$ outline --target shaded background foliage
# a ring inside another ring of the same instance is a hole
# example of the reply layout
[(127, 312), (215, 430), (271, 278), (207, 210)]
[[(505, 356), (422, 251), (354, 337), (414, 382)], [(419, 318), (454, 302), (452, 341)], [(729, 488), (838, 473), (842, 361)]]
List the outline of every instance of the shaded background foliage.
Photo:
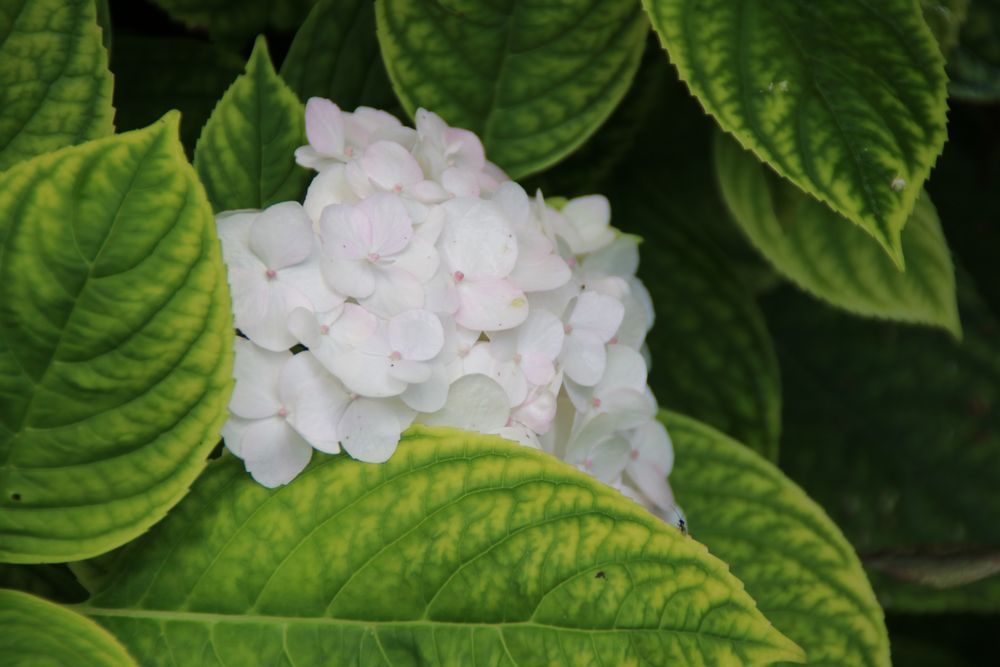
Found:
[[(896, 665), (983, 665), (991, 629), (1000, 624), (1000, 568), (989, 570), (1000, 558), (997, 490), (1000, 486), (1000, 125), (996, 45), (1000, 19), (987, 0), (948, 3), (922, 2), (948, 59), (952, 80), (947, 143), (926, 185), (956, 263), (964, 337), (960, 341), (940, 330), (854, 318), (821, 302), (785, 282), (742, 235), (718, 187), (713, 154), (714, 123), (686, 89), (652, 37), (623, 103), (577, 151), (529, 179), (526, 184), (563, 197), (601, 191), (611, 197), (615, 225), (643, 237), (641, 274), (655, 301), (658, 320), (649, 340), (653, 362), (651, 384), (662, 405), (704, 421), (771, 458), (825, 508), (858, 551), (885, 611)], [(352, 22), (336, 35), (321, 30), (329, 2), (284, 2), (278, 14), (246, 14), (230, 25), (198, 10), (198, 3), (109, 0), (103, 20), (108, 21), (117, 131), (144, 127), (174, 107), (182, 110), (181, 135), (189, 155), (219, 98), (241, 72), (258, 33), (266, 35), (272, 63), (298, 97), (326, 95), (348, 109), (365, 103), (405, 115), (390, 88), (374, 35), (374, 10), (365, 0), (342, 2), (356, 8)], [(0, 571), (0, 584), (71, 602), (80, 600), (79, 586), (63, 567)], [(317, 60), (313, 70), (282, 63), (295, 51)], [(968, 571), (971, 563), (983, 575), (955, 583), (955, 570)], [(240, 3), (213, 2), (204, 5), (232, 10)]]

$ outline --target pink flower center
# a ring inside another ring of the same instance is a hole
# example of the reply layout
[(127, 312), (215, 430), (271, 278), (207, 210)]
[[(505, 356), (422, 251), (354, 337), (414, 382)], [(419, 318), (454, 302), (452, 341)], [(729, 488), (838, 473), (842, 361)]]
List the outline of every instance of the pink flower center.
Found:
[(465, 274), (461, 271), (455, 271), (453, 275), (453, 276), (456, 281), (456, 282), (460, 282), (465, 279)]
[(577, 263), (577, 261), (575, 257), (570, 257), (570, 258), (566, 260), (566, 264), (571, 268), (575, 267)]
[(568, 335), (572, 333), (573, 329), (573, 328), (570, 324), (566, 324), (565, 326), (564, 324), (564, 333)]
[(516, 364), (520, 364), (522, 361), (522, 354), (518, 353), (514, 355), (513, 360)]
[(272, 269), (268, 269), (265, 271), (265, 275), (268, 280), (274, 280), (277, 276), (277, 272)]
[(355, 151), (353, 147), (349, 146), (348, 146), (345, 151), (346, 156), (349, 157), (353, 157)]
[(287, 409), (283, 406), (278, 410), (277, 416), (281, 418), (286, 418), (289, 414)]
[(619, 340), (617, 336), (614, 336), (607, 342), (611, 345), (618, 344)]
[(594, 397), (591, 402), (594, 408), (600, 408), (602, 404), (602, 402), (600, 398)]
[(587, 470), (591, 469), (593, 464), (593, 463), (592, 459), (588, 458), (584, 461), (584, 465)]
[(392, 351), (390, 355), (389, 356), (390, 360), (395, 361), (399, 361), (402, 357), (401, 358), (401, 353), (397, 351)]
[(401, 193), (403, 190), (403, 185), (398, 183), (393, 186), (393, 191), (396, 193)]
[(372, 252), (368, 254), (368, 260), (372, 262), (376, 262), (379, 261), (380, 257), (379, 253), (375, 252)]
[(631, 450), (630, 456), (632, 460), (638, 460), (639, 456), (639, 451), (635, 449)]
[(325, 335), (328, 334), (330, 329), (329, 326), (324, 324), (320, 326), (320, 330), (321, 334)]
[(513, 423), (513, 421), (512, 417), (509, 417), (505, 425), (506, 427), (510, 427)]

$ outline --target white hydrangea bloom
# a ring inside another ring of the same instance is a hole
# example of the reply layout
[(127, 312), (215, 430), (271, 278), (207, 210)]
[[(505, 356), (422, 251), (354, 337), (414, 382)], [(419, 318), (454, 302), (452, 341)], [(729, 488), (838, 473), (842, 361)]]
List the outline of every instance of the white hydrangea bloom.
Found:
[(345, 113), (331, 101), (313, 98), (306, 104), (307, 145), (295, 151), (298, 163), (318, 171), (302, 205), (288, 201), (263, 210), (220, 213), (218, 227), (233, 293), (235, 322), (243, 337), (237, 339), (236, 385), (224, 434), (226, 444), (259, 482), (269, 487), (289, 483), (308, 463), (312, 450), (346, 454), (369, 463), (388, 460), (410, 423), (447, 426), (501, 436), (564, 458), (663, 516), (678, 515), (667, 480), (674, 458), (668, 434), (655, 418), (656, 404), (648, 388), (644, 341), (654, 319), (649, 295), (636, 277), (639, 239), (615, 231), (607, 198), (594, 194), (552, 206), (538, 193), (533, 198), (486, 159), (481, 141), (472, 132), (450, 127), (436, 114), (421, 109), (412, 130), (387, 113), (367, 108)]

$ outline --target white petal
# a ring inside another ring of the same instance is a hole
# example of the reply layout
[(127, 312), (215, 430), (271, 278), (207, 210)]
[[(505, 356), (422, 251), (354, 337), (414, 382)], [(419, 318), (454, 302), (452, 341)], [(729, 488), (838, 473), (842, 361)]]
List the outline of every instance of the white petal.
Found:
[(427, 282), (436, 274), (439, 264), (438, 253), (432, 244), (419, 237), (415, 236), (404, 250), (392, 256), (392, 266), (406, 271), (412, 275), (419, 281), (423, 283)]
[(441, 183), (446, 191), (457, 197), (479, 197), (480, 190), (476, 173), (470, 170), (456, 167), (451, 167), (444, 170), (441, 176)]
[(674, 503), (674, 497), (667, 481), (666, 474), (662, 469), (654, 465), (639, 461), (631, 461), (627, 469), (628, 476), (647, 499), (663, 511), (670, 510)]
[(313, 179), (308, 188), (303, 207), (310, 218), (314, 223), (319, 223), (323, 210), (328, 206), (334, 204), (352, 204), (358, 202), (358, 197), (351, 189), (346, 179), (344, 165), (338, 164), (324, 169)]
[(397, 448), (402, 430), (396, 412), (386, 401), (359, 397), (348, 406), (340, 422), (342, 436), (341, 445), (355, 459), (370, 463), (381, 463), (387, 461)]
[(439, 270), (424, 286), (425, 296), (424, 307), (432, 312), (447, 315), (453, 315), (460, 306), (458, 291), (453, 278), (443, 270)]
[(329, 373), (310, 352), (304, 352), (294, 356), (282, 370), (279, 387), (283, 405), (288, 411), (287, 422), (316, 449), (329, 453), (339, 453), (337, 426), (341, 415), (349, 401), (349, 397), (340, 382)]
[(282, 369), (291, 357), (290, 352), (275, 352), (264, 349), (243, 338), (236, 338), (234, 345), (235, 354), (233, 370), (235, 385), (229, 406), (230, 410), (239, 417), (251, 419), (259, 419), (276, 415), (281, 406), (278, 389), (278, 380)]
[(406, 207), (397, 195), (385, 193), (377, 193), (358, 204), (356, 208), (366, 215), (370, 223), (371, 235), (369, 250), (383, 258), (400, 252), (408, 245), (413, 234), (411, 219)]
[(269, 488), (273, 488), (288, 483), (306, 467), (312, 455), (312, 447), (283, 419), (275, 417), (257, 422), (245, 431), (241, 445), (241, 452), (247, 469), (257, 482)]
[(427, 425), (446, 426), (483, 433), (496, 432), (507, 424), (510, 413), (507, 396), (502, 387), (485, 375), (474, 374), (461, 377), (451, 384), (447, 401), (442, 409), (434, 413), (421, 415), (419, 420)]
[(449, 380), (447, 372), (443, 366), (435, 364), (431, 366), (431, 374), (429, 379), (424, 382), (416, 384), (410, 384), (400, 397), (409, 407), (419, 412), (429, 413), (438, 411), (445, 405), (449, 390)]
[(345, 297), (331, 289), (328, 285), (321, 272), (319, 259), (315, 255), (300, 263), (280, 270), (277, 274), (276, 280), (281, 284), (288, 285), (307, 297), (316, 311), (330, 311), (345, 301)]
[(638, 241), (636, 237), (628, 236), (621, 236), (610, 245), (585, 258), (582, 265), (589, 273), (601, 276), (614, 276), (629, 278), (635, 274), (639, 264)]
[(441, 204), (447, 218), (447, 223), (438, 242), (439, 247), (453, 273), (460, 272), (468, 279), (493, 278), (503, 278), (510, 274), (516, 264), (518, 249), (516, 236), (498, 206), (489, 201), (470, 198), (458, 198)]
[(565, 336), (563, 324), (558, 317), (551, 313), (543, 310), (532, 310), (525, 322), (518, 329), (518, 349), (523, 354), (536, 354), (548, 359), (553, 360), (557, 358), (562, 348)]
[(252, 224), (249, 237), (250, 248), (261, 260), (267, 269), (279, 270), (302, 262), (312, 254), (315, 243), (314, 234), (311, 221), (300, 204), (296, 202), (282, 202), (265, 209)]
[(489, 351), (490, 343), (481, 343), (474, 346), (465, 359), (464, 365), (466, 373), (479, 373), (487, 376), (504, 388), (509, 400), (509, 405), (513, 407), (521, 404), (527, 396), (528, 388), (527, 381), (517, 364), (513, 361), (499, 361), (492, 356)]
[(444, 342), (444, 332), (440, 319), (435, 315), (425, 310), (410, 310), (393, 317), (390, 321), (388, 327), (389, 342), (391, 350), (399, 352), (404, 359), (424, 361), (430, 360), (440, 353)]
[(259, 420), (253, 419), (244, 419), (234, 415), (230, 415), (230, 417), (222, 427), (220, 434), (224, 441), (225, 446), (231, 453), (242, 459), (241, 452), (242, 439), (247, 429)]
[(249, 247), (250, 230), (260, 211), (230, 211), (221, 213), (216, 216), (216, 228), (222, 247), (223, 260), (229, 268), (248, 268), (266, 270), (262, 263)]
[(529, 313), (527, 300), (523, 292), (506, 279), (483, 279), (479, 280), (463, 280), (457, 284), (457, 288), (460, 306), (455, 315), (456, 321), (466, 328), (483, 331), (496, 331), (515, 327), (524, 322)]
[(565, 285), (571, 279), (572, 273), (565, 260), (555, 254), (551, 254), (538, 261), (526, 261), (518, 262), (510, 276), (513, 281), (526, 292), (535, 292), (553, 290)]
[(320, 154), (330, 156), (339, 156), (343, 155), (345, 144), (345, 134), (344, 121), (339, 107), (328, 99), (313, 97), (307, 101), (305, 109), (305, 130), (310, 146)]
[(361, 299), (371, 296), (376, 288), (376, 270), (370, 262), (364, 259), (355, 260), (336, 257), (332, 258), (322, 258), (320, 265), (321, 272), (328, 285), (334, 290), (348, 296)]
[(635, 461), (655, 467), (662, 478), (666, 478), (672, 470), (674, 459), (674, 452), (670, 438), (663, 424), (655, 420), (651, 420), (632, 431), (631, 442)]
[(367, 259), (374, 250), (372, 222), (361, 208), (345, 204), (333, 204), (323, 209), (320, 219), (321, 244), (324, 254), (331, 259), (345, 259), (358, 260)]
[(595, 335), (588, 331), (574, 331), (565, 337), (563, 349), (560, 358), (567, 377), (584, 386), (592, 386), (598, 383), (604, 373), (606, 362), (606, 351), (605, 344)]
[(585, 291), (578, 298), (568, 322), (573, 331), (584, 330), (597, 336), (602, 342), (606, 342), (612, 338), (619, 327), (624, 316), (624, 307), (620, 301), (611, 297), (591, 291)]
[(641, 393), (645, 391), (646, 386), (647, 370), (645, 362), (639, 353), (625, 346), (615, 345), (608, 348), (605, 373), (595, 391), (598, 396), (613, 389), (629, 389)]
[(267, 349), (275, 351), (286, 350), (295, 344), (296, 339), (288, 330), (288, 318), (291, 312), (297, 308), (312, 309), (312, 305), (306, 297), (293, 288), (281, 285), (274, 281), (269, 281), (267, 307), (262, 317), (254, 321), (240, 322), (238, 318), (235, 325), (256, 344)]
[(511, 425), (503, 427), (496, 432), (496, 435), (504, 438), (535, 449), (542, 449), (537, 436), (530, 428), (523, 424), (513, 422)]
[(408, 310), (417, 309), (424, 307), (424, 292), (420, 281), (406, 271), (391, 265), (376, 265), (372, 274), (375, 282), (371, 295), (361, 300), (362, 304), (372, 312), (382, 317), (389, 318)]
[(610, 227), (610, 205), (606, 197), (599, 195), (591, 195), (572, 199), (563, 206), (562, 213), (571, 221), (579, 236), (579, 245), (573, 248), (574, 254), (583, 254), (593, 252), (612, 243), (615, 239), (614, 231)]
[(400, 192), (405, 186), (417, 183), (424, 180), (424, 174), (415, 158), (404, 148), (396, 143), (385, 141), (377, 141), (367, 148), (362, 159), (362, 164), (366, 174), (375, 184), (383, 190)]
[(500, 207), (508, 221), (516, 227), (530, 224), (532, 220), (530, 201), (526, 193), (522, 187), (513, 181), (508, 181), (501, 184), (492, 196), (492, 200)]
[(542, 434), (547, 433), (550, 429), (557, 410), (557, 398), (551, 391), (541, 390), (531, 396), (521, 405), (514, 410), (513, 415), (514, 419), (526, 425), (538, 433)]
[(378, 321), (376, 317), (362, 307), (356, 304), (349, 303), (344, 306), (343, 313), (329, 326), (329, 335), (340, 344), (352, 347), (359, 348), (369, 341), (376, 335), (378, 327)]
[(630, 460), (630, 447), (628, 442), (624, 437), (614, 436), (603, 441), (590, 452), (584, 463), (585, 469), (598, 479), (606, 483), (612, 482), (620, 477)]

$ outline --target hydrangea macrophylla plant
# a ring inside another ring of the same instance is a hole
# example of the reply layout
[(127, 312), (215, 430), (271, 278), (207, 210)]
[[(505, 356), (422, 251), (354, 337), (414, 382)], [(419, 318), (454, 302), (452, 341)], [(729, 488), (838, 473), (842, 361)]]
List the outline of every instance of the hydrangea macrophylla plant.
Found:
[(307, 465), (313, 449), (379, 464), (392, 457), (403, 431), (415, 422), (495, 434), (552, 453), (664, 515), (674, 510), (667, 479), (674, 456), (667, 432), (655, 419), (656, 403), (648, 389), (644, 339), (654, 320), (649, 295), (636, 277), (638, 239), (613, 230), (608, 200), (597, 194), (567, 201), (560, 209), (547, 203), (539, 191), (533, 198), (488, 161), (476, 134), (447, 126), (439, 116), (420, 109), (413, 130), (389, 114), (363, 107), (349, 114), (327, 99), (311, 98), (305, 107), (308, 144), (295, 151), (299, 164), (317, 171), (304, 203), (282, 202), (261, 211), (222, 212), (217, 220), (234, 297), (235, 322), (244, 337), (237, 341), (236, 386), (225, 431), (226, 444), (259, 483), (272, 487), (288, 483)]

